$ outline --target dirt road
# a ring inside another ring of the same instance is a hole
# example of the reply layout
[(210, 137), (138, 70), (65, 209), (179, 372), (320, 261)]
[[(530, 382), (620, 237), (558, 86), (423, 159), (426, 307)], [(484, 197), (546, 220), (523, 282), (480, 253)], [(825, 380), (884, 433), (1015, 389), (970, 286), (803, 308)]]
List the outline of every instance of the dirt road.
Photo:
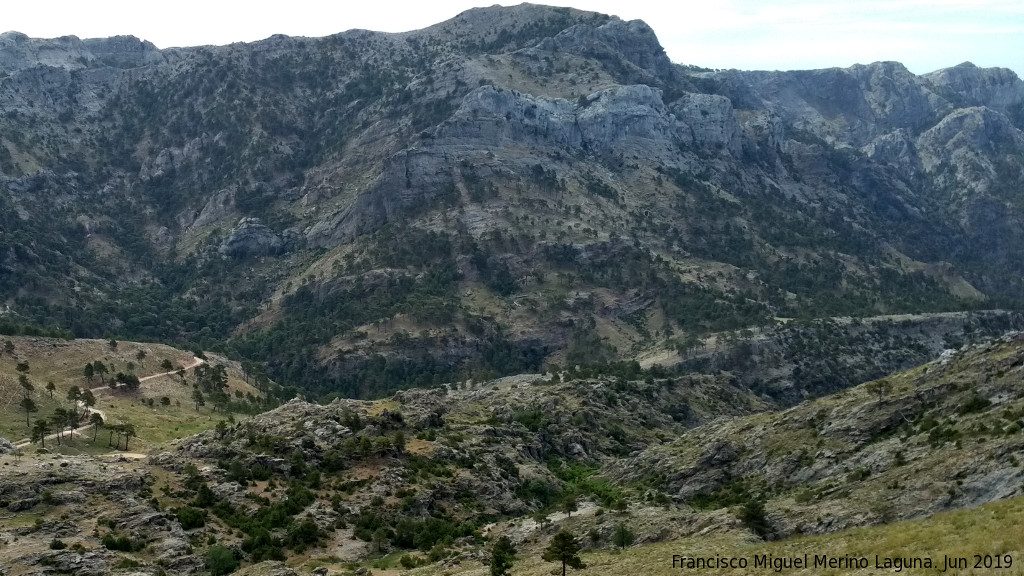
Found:
[[(88, 409), (79, 401), (78, 406), (86, 411), (84, 418), (88, 418), (90, 413), (97, 413), (103, 418), (104, 422), (109, 422), (108, 416), (104, 411), (94, 408)], [(139, 379), (140, 384), (153, 379), (176, 374), (179, 368), (171, 371), (159, 373), (144, 377)], [(198, 357), (194, 357), (192, 362), (182, 368), (186, 370), (192, 369), (206, 362)], [(32, 444), (31, 439), (23, 439), (13, 443), (16, 448), (24, 448)], [(108, 386), (100, 386), (88, 389), (93, 392), (101, 392), (110, 390)], [(73, 430), (73, 433), (81, 433), (92, 425), (87, 423)], [(45, 436), (46, 441), (53, 440), (58, 437), (58, 432)], [(73, 434), (70, 432), (64, 432), (64, 434)], [(144, 457), (144, 455), (134, 455), (140, 457)]]

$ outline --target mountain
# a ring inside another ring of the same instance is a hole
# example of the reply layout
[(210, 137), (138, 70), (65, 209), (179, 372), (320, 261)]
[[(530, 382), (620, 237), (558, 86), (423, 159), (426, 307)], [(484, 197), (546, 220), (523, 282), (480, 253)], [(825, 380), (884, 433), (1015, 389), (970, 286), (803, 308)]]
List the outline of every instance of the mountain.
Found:
[(398, 34), (352, 31), (317, 39), (275, 36), (256, 43), (160, 50), (133, 37), (33, 39), (11, 31), (0, 36), (0, 283), (5, 331), (64, 330), (80, 337), (112, 337), (190, 344), (265, 364), (272, 379), (316, 397), (379, 396), (395, 389), (539, 370), (548, 365), (609, 364), (733, 330), (769, 328), (777, 318), (818, 319), (1019, 307), (1024, 294), (1021, 281), (1024, 84), (1011, 71), (963, 64), (919, 77), (889, 61), (844, 69), (780, 72), (717, 71), (671, 63), (646, 23), (575, 10), (527, 5), (472, 9), (427, 29)]

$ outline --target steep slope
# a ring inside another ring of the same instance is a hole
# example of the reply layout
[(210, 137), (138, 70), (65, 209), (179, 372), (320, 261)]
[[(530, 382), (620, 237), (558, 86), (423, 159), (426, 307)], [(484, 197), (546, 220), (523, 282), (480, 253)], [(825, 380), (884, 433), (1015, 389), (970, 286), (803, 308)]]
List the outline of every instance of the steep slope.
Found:
[(253, 44), (162, 50), (132, 38), (35, 40), (13, 32), (0, 38), (0, 288), (9, 322), (66, 329), (80, 335), (191, 342), (265, 363), (274, 379), (323, 394), (367, 395), (405, 386), (539, 370), (544, 364), (629, 359), (668, 338), (767, 325), (772, 318), (934, 312), (1001, 306), (1017, 308), (1024, 294), (1020, 260), (1023, 84), (1011, 72), (964, 65), (919, 77), (895, 63), (801, 72), (716, 72), (672, 64), (645, 23), (568, 9), (523, 5), (475, 9), (431, 28), (400, 34), (351, 31), (320, 39), (273, 37)]
[(1022, 334), (1014, 333), (991, 343), (947, 352), (938, 361), (781, 412), (717, 422), (694, 429), (673, 443), (652, 447), (634, 459), (621, 462), (621, 478), (657, 477), (659, 488), (698, 507), (716, 508), (755, 498), (767, 499), (773, 533), (781, 535), (830, 531), (856, 525), (911, 518), (954, 507), (969, 507), (1019, 494), (1024, 476), (1018, 457), (1021, 451), (1024, 406), (1021, 402)]

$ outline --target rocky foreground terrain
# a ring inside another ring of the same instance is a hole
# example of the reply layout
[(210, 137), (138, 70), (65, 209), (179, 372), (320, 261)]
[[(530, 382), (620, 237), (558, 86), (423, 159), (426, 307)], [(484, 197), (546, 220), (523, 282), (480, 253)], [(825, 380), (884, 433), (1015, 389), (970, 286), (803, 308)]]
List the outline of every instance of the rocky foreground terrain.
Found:
[[(46, 454), (3, 457), (0, 497), (5, 512), (0, 533), (8, 575), (43, 573), (108, 574), (195, 574), (208, 568), (213, 550), (224, 549), (251, 568), (264, 561), (285, 560), (298, 571), (324, 566), (334, 573), (353, 571), (388, 553), (397, 570), (421, 565), (466, 569), (486, 560), (486, 542), (506, 534), (524, 550), (538, 549), (562, 526), (585, 536), (586, 549), (611, 549), (614, 528), (629, 525), (640, 545), (712, 533), (753, 542), (881, 524), (1014, 497), (1022, 488), (1024, 335), (1013, 334), (946, 353), (931, 363), (781, 411), (736, 384), (733, 375), (666, 377), (623, 365), (621, 375), (535, 374), (400, 393), (380, 401), (337, 400), (324, 406), (295, 400), (269, 412), (180, 441), (144, 461)], [(751, 508), (764, 510), (755, 522), (747, 514)]]

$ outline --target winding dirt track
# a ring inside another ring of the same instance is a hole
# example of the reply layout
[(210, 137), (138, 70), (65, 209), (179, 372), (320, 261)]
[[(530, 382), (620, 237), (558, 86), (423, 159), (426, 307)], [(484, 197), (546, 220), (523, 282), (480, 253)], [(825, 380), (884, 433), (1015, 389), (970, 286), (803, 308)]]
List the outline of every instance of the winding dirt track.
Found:
[[(90, 413), (98, 413), (103, 419), (105, 423), (109, 421), (107, 415), (104, 411), (97, 409), (86, 409), (84, 405), (79, 401), (77, 405), (85, 410), (84, 418), (88, 418)], [(144, 377), (139, 379), (141, 388), (141, 384), (150, 380), (170, 375), (176, 374), (179, 368), (171, 371), (159, 373)], [(193, 369), (206, 361), (194, 356), (193, 361), (188, 365), (182, 368), (186, 370)], [(16, 448), (24, 448), (32, 444), (31, 439), (23, 439), (13, 443)], [(87, 423), (69, 432), (65, 432), (65, 434), (81, 433), (92, 425)], [(105, 391), (109, 390), (109, 386), (99, 386), (89, 389), (91, 392)], [(45, 437), (45, 440), (53, 440), (57, 438), (58, 434), (54, 433)], [(145, 457), (145, 455), (132, 453), (132, 456), (138, 458)]]

